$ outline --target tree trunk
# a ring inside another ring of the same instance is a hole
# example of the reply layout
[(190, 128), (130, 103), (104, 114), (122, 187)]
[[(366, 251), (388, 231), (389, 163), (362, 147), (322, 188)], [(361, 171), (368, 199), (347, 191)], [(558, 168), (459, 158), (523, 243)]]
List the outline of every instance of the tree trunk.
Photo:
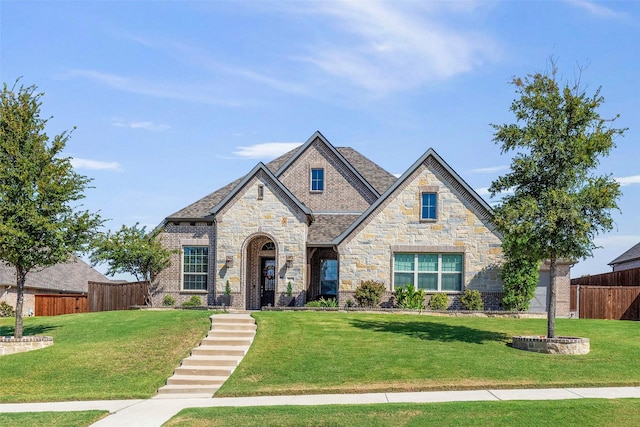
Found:
[(547, 338), (555, 338), (555, 328), (556, 306), (556, 276), (557, 262), (556, 255), (552, 254), (550, 261), (550, 283), (549, 281), (547, 312), (548, 327)]
[(15, 323), (14, 338), (23, 338), (23, 314), (24, 292), (24, 286), (26, 279), (26, 272), (20, 267), (16, 266), (16, 273), (17, 295), (15, 315), (16, 316)]

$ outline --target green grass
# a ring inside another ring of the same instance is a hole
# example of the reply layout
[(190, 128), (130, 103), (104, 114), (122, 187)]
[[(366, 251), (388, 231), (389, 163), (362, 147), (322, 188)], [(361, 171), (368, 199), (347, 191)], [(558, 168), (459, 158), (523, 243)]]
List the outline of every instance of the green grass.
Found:
[[(210, 326), (210, 312), (199, 310), (183, 310), (155, 311), (141, 310), (78, 314), (48, 317), (25, 318), (24, 335), (45, 335), (54, 337), (54, 345), (43, 349), (10, 355), (1, 356), (0, 402), (21, 402), (149, 398), (162, 386), (180, 362), (205, 335)], [(0, 335), (13, 335), (14, 318), (1, 318), (0, 323)]]
[(96, 422), (108, 414), (108, 411), (78, 411), (76, 412), (49, 412), (27, 413), (0, 413), (0, 426), (7, 427), (43, 426), (56, 427), (79, 427), (88, 426)]
[(185, 409), (166, 423), (164, 427), (202, 427), (213, 426), (217, 427), (270, 426), (278, 427), (297, 426), (350, 426), (354, 427), (397, 426), (573, 426), (585, 427), (594, 426), (619, 426), (636, 425), (640, 416), (640, 402), (636, 399), (581, 399), (557, 401), (514, 401), (466, 402), (415, 404), (344, 405), (322, 406), (288, 406), (270, 407)]
[(591, 352), (586, 355), (548, 355), (516, 350), (509, 346), (512, 335), (540, 335), (546, 333), (546, 319), (524, 319), (420, 316), (416, 315), (330, 312), (261, 312), (255, 314), (259, 326), (254, 344), (241, 364), (215, 396), (401, 391), (494, 388), (520, 388), (606, 386), (640, 386), (640, 329), (637, 322), (616, 321), (557, 319), (556, 328), (558, 335), (588, 337), (591, 342)]

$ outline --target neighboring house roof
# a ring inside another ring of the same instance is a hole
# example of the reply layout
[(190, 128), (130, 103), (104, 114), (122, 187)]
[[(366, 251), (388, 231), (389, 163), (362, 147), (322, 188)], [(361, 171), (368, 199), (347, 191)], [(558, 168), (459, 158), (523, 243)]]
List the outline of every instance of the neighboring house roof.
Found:
[[(346, 147), (334, 148), (324, 137), (320, 132), (316, 131), (304, 144), (286, 153), (263, 166), (271, 173), (273, 177), (277, 178), (314, 142), (318, 140), (325, 144), (328, 149), (332, 151), (359, 180), (377, 197), (385, 191), (396, 181), (396, 177), (352, 148)], [(248, 174), (241, 177), (191, 204), (168, 216), (164, 221), (181, 220), (204, 220), (213, 219), (213, 209), (222, 202), (231, 198), (230, 194), (252, 176), (256, 168)], [(328, 229), (322, 233), (332, 233)]]
[(355, 221), (331, 242), (336, 245), (342, 242), (361, 224), (405, 182), (420, 166), (429, 162), (439, 168), (445, 180), (449, 181), (466, 200), (473, 205), (481, 216), (488, 218), (492, 218), (492, 209), (446, 162), (430, 147), (401, 177), (396, 180), (394, 184), (385, 191), (378, 200), (374, 203)]
[(640, 259), (640, 242), (628, 250), (609, 263), (608, 265), (612, 266), (621, 264), (627, 262), (634, 261)]
[[(26, 278), (25, 287), (35, 289), (65, 292), (87, 293), (88, 289), (88, 281), (101, 282), (113, 282), (79, 258), (74, 256), (71, 261), (54, 265), (38, 271), (34, 270), (28, 273)], [(6, 264), (0, 264), (0, 285), (7, 286), (16, 286), (16, 276), (14, 267)]]

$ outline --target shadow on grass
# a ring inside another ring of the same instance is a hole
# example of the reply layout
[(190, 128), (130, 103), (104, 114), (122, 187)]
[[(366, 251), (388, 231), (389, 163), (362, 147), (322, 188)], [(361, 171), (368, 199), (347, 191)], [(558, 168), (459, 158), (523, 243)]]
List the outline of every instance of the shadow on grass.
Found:
[[(23, 336), (29, 336), (45, 334), (46, 332), (58, 329), (58, 326), (46, 325), (31, 325), (23, 327)], [(5, 326), (0, 326), (0, 336), (13, 336), (15, 329), (15, 325), (9, 325)]]
[(404, 334), (409, 337), (419, 339), (446, 342), (461, 342), (477, 344), (483, 344), (487, 342), (499, 342), (508, 343), (508, 336), (503, 333), (489, 331), (462, 326), (454, 326), (426, 321), (374, 321), (355, 319), (350, 322), (355, 327), (380, 332)]

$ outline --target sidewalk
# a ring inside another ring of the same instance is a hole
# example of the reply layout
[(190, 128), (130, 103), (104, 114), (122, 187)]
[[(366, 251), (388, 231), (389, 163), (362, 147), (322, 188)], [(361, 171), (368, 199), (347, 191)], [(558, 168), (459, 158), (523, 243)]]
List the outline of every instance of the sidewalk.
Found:
[(287, 396), (268, 396), (229, 398), (207, 398), (165, 399), (158, 397), (146, 400), (92, 401), (37, 403), (0, 404), (0, 413), (10, 412), (75, 411), (100, 409), (108, 411), (112, 414), (92, 425), (96, 427), (160, 426), (184, 408), (301, 405), (372, 404), (399, 403), (428, 403), (462, 401), (538, 400), (555, 400), (589, 398), (640, 398), (640, 387), (611, 387), (607, 388), (574, 388), (540, 389), (443, 391), (400, 393), (336, 394)]

